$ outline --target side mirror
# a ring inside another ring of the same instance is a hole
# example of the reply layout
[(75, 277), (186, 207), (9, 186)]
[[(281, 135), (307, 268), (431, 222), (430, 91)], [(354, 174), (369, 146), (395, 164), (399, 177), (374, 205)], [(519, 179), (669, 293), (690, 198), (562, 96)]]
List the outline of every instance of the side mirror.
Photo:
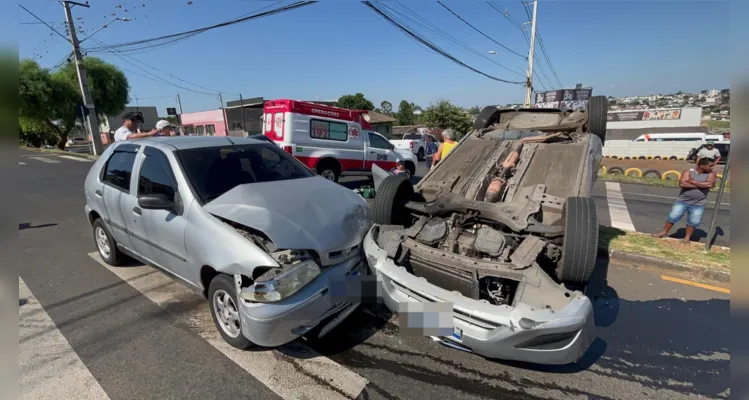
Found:
[(159, 210), (174, 210), (175, 204), (173, 200), (162, 194), (150, 194), (144, 195), (138, 197), (138, 206), (144, 209)]

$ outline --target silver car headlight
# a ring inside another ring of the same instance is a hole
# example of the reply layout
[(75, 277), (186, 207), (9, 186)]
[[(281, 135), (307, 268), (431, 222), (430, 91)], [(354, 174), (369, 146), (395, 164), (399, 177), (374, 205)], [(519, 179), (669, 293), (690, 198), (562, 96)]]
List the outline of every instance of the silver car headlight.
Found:
[(242, 289), (240, 293), (240, 298), (247, 301), (265, 303), (280, 301), (291, 296), (309, 283), (321, 274), (321, 269), (314, 260), (308, 259), (299, 262), (284, 271), (279, 271), (279, 268), (274, 268), (257, 278), (251, 286)]

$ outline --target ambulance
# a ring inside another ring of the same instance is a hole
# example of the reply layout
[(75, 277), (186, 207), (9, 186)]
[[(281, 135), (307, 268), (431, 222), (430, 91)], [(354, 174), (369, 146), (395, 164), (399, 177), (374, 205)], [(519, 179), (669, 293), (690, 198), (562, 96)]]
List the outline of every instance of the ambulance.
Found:
[(415, 173), (416, 161), (415, 156), (398, 151), (385, 137), (374, 131), (368, 120), (367, 110), (351, 110), (307, 102), (285, 99), (267, 101), (264, 105), (263, 126), (264, 135), (273, 141), (285, 151), (316, 171), (318, 175), (335, 182), (342, 176), (371, 176), (372, 165), (376, 165), (388, 171), (395, 167), (398, 160), (403, 160), (407, 169), (411, 176)]

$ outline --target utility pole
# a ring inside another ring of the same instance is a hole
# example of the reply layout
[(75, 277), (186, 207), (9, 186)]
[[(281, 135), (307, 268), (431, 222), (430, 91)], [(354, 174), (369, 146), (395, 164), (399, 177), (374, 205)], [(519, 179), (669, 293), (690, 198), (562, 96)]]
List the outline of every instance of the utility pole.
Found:
[(63, 1), (70, 40), (73, 47), (73, 53), (76, 65), (77, 73), (84, 106), (88, 112), (83, 114), (87, 121), (88, 128), (93, 144), (93, 155), (99, 155), (102, 151), (102, 147), (101, 138), (99, 134), (99, 122), (98, 117), (88, 84), (86, 71), (75, 28), (75, 22), (72, 16), (71, 9), (73, 5), (89, 8), (89, 5), (71, 1)]
[(183, 130), (183, 134), (185, 133), (184, 130), (185, 129), (183, 126), (181, 116), (183, 112), (181, 102), (180, 95), (178, 94), (176, 95), (179, 108), (178, 121)]
[(526, 107), (531, 107), (532, 93), (533, 89), (532, 87), (533, 73), (535, 50), (536, 29), (537, 15), (537, 10), (538, 0), (533, 0), (533, 11), (531, 25), (531, 33), (530, 46), (528, 60), (528, 70), (527, 75), (526, 88), (525, 103)]
[(707, 231), (708, 235), (706, 239), (706, 252), (711, 250), (713, 240), (715, 236), (715, 227), (717, 216), (722, 199), (725, 188), (725, 185), (729, 178), (730, 166), (730, 157), (731, 153), (729, 148), (729, 151), (726, 161), (726, 165), (723, 172), (723, 180), (722, 178), (715, 204), (709, 230)]
[(242, 122), (242, 129), (244, 132), (248, 132), (247, 127), (246, 129), (245, 115), (244, 111), (243, 98), (241, 94), (239, 94), (240, 102), (240, 106)]
[(224, 119), (225, 128), (226, 136), (230, 135), (229, 134), (229, 131), (227, 114), (226, 110), (224, 106), (223, 98), (221, 93), (219, 93), (219, 97), (220, 105)]

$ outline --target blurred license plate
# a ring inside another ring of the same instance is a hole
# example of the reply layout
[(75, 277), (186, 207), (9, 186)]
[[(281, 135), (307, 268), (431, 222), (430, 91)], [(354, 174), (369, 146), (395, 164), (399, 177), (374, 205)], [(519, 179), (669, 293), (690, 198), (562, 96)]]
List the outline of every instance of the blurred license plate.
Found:
[(455, 327), (454, 326), (452, 337), (458, 340), (462, 340), (463, 333), (461, 328)]

